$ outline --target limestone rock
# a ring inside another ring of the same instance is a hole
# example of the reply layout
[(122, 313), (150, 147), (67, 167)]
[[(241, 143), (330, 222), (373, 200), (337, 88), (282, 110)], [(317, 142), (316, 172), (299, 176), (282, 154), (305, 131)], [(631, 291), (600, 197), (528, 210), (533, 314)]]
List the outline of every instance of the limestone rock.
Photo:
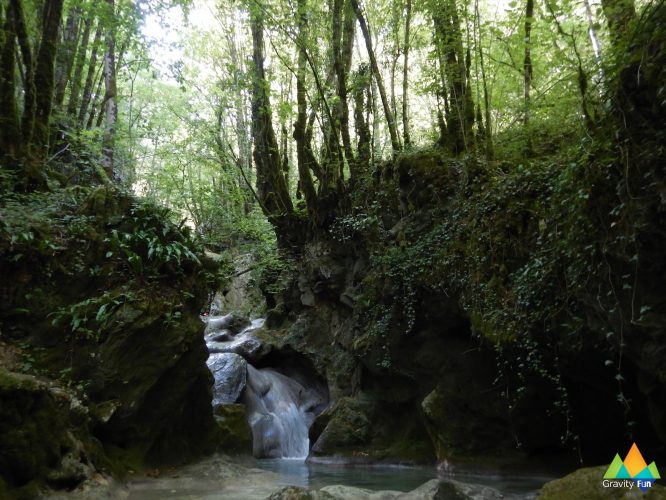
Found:
[(75, 396), (62, 388), (55, 388), (32, 376), (0, 370), (0, 480), (4, 479), (9, 487), (18, 488), (37, 478), (45, 478), (52, 486), (65, 487), (74, 487), (95, 472), (88, 462), (88, 458), (77, 436), (88, 440), (87, 447), (92, 450), (94, 444), (88, 434), (88, 417), (77, 408), (80, 403)]
[(267, 500), (332, 500), (337, 498), (324, 491), (311, 491), (301, 487), (291, 486), (287, 486), (269, 496)]
[(219, 446), (221, 450), (226, 453), (232, 452), (250, 454), (252, 450), (252, 437), (251, 430), (247, 423), (245, 406), (241, 404), (223, 404), (215, 407), (215, 418), (221, 433)]
[(247, 376), (247, 363), (243, 357), (233, 353), (215, 353), (210, 355), (207, 364), (214, 377), (213, 398), (213, 407), (215, 408), (223, 404), (236, 403), (245, 387)]

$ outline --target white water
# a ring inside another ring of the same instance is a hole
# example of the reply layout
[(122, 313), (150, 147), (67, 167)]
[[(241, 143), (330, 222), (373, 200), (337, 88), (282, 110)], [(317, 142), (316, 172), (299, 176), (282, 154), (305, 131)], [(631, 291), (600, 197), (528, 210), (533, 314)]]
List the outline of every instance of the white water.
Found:
[(256, 369), (248, 364), (247, 371), (247, 384), (243, 399), (253, 435), (253, 454), (257, 457), (284, 458), (306, 458), (309, 451), (309, 443), (308, 430), (314, 416), (308, 411), (307, 392), (298, 382), (270, 369)]
[[(218, 404), (236, 402), (241, 393), (240, 402), (246, 405), (246, 413), (253, 437), (253, 455), (258, 458), (292, 458), (305, 459), (309, 451), (308, 430), (315, 417), (314, 409), (322, 404), (322, 398), (317, 393), (304, 387), (297, 381), (270, 368), (256, 369), (249, 362), (261, 349), (261, 343), (254, 335), (255, 331), (263, 326), (265, 319), (256, 319), (247, 327), (237, 334), (233, 334), (228, 328), (233, 319), (232, 315), (207, 317), (206, 339), (209, 350), (212, 354), (208, 361), (209, 367), (215, 376), (214, 401)], [(246, 367), (236, 362), (230, 362), (240, 355), (248, 361)]]

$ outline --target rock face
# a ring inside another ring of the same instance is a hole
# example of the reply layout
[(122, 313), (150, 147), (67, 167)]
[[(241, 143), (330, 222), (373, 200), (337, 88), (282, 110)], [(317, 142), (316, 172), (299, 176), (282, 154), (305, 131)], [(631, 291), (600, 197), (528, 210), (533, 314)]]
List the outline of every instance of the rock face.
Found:
[[(316, 373), (308, 364), (303, 356), (283, 351), (276, 346), (271, 333), (262, 329), (265, 320), (257, 319), (250, 322), (236, 321), (232, 314), (224, 316), (212, 316), (204, 319), (207, 323), (205, 336), (210, 354), (208, 366), (215, 378), (213, 394), (214, 408), (227, 412), (231, 407), (229, 403), (243, 403), (247, 420), (252, 434), (252, 452), (255, 457), (288, 458), (305, 458), (309, 451), (309, 439), (308, 430), (314, 420), (328, 405), (328, 390), (320, 381)], [(238, 436), (239, 442), (245, 442), (244, 430)], [(261, 368), (255, 368), (252, 363), (259, 363)], [(228, 429), (225, 425), (225, 434), (230, 437)]]
[[(91, 469), (121, 473), (127, 469), (164, 461), (185, 460), (217, 448), (218, 433), (211, 407), (213, 379), (205, 364), (208, 354), (202, 335), (199, 311), (206, 298), (206, 261), (186, 235), (168, 222), (164, 212), (112, 188), (81, 189), (26, 196), (2, 208), (7, 225), (0, 233), (0, 272), (3, 278), (0, 288), (0, 329), (4, 341), (16, 347), (13, 365), (0, 356), (7, 369), (39, 372), (41, 382), (17, 381), (15, 373), (3, 376), (0, 412), (0, 452), (3, 462), (0, 475), (10, 490), (44, 484), (71, 488)], [(55, 387), (76, 387), (79, 404), (68, 403), (42, 384)], [(30, 232), (34, 237), (17, 245), (10, 240), (15, 231)], [(11, 429), (20, 424), (21, 433)], [(37, 210), (40, 216), (29, 216)]]
[(252, 433), (247, 421), (245, 405), (239, 404), (221, 404), (215, 408), (215, 419), (220, 430), (220, 447), (227, 453), (231, 452), (245, 454), (250, 454), (252, 451)]
[(53, 487), (69, 488), (76, 485), (92, 475), (94, 468), (92, 464), (94, 456), (101, 453), (101, 445), (89, 434), (91, 420), (86, 407), (69, 391), (62, 390), (32, 376), (13, 373), (0, 369), (0, 469), (3, 478), (9, 486), (24, 486), (37, 477), (45, 478), (46, 482)]

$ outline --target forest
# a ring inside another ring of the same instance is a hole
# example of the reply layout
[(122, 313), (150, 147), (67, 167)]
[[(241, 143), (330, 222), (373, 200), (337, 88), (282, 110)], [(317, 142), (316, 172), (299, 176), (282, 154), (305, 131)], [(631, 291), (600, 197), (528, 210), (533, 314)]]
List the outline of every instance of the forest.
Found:
[[(0, 498), (9, 498), (340, 498), (430, 498), (624, 498), (626, 485), (605, 486), (601, 479), (649, 480), (645, 498), (666, 498), (657, 467), (666, 460), (666, 3), (653, 0), (0, 0)], [(301, 482), (278, 459), (298, 459)], [(398, 464), (411, 467), (389, 479), (383, 468)], [(351, 474), (356, 466), (368, 469), (366, 483)], [(330, 468), (347, 473), (331, 483)], [(522, 486), (506, 486), (515, 475)]]

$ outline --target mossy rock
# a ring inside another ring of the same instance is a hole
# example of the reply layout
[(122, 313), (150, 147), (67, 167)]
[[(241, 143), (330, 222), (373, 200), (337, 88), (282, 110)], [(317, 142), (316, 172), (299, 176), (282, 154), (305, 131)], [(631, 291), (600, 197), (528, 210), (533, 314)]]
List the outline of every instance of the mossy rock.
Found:
[(666, 499), (666, 488), (656, 483), (645, 492), (641, 492), (634, 483), (633, 488), (608, 488), (603, 486), (603, 478), (608, 466), (600, 466), (580, 469), (562, 478), (547, 483), (541, 490), (539, 494), (539, 500), (579, 500), (636, 499)]
[(227, 453), (252, 454), (252, 433), (246, 419), (245, 405), (239, 404), (223, 404), (215, 409), (215, 419), (220, 433), (219, 442), (220, 451)]
[[(5, 223), (0, 229), (0, 273), (3, 277), (0, 325), (5, 342), (20, 342), (22, 358), (16, 364), (51, 379), (66, 379), (69, 385), (85, 392), (91, 420), (61, 411), (59, 398), (24, 379), (0, 377), (0, 392), (8, 397), (0, 402), (0, 432), (6, 423), (27, 420), (20, 433), (8, 425), (9, 441), (0, 440), (0, 473), (9, 489), (38, 477), (44, 482), (49, 471), (57, 467), (72, 446), (58, 437), (75, 426), (84, 450), (98, 466), (117, 474), (154, 462), (182, 461), (216, 449), (218, 434), (212, 412), (212, 377), (205, 364), (207, 356), (199, 314), (207, 294), (209, 276), (197, 256), (201, 248), (169, 220), (169, 213), (116, 188), (102, 187), (91, 189), (63, 190), (19, 195), (0, 205)], [(13, 243), (14, 235), (32, 235)], [(39, 437), (39, 430), (49, 430), (49, 436)], [(51, 475), (57, 483), (62, 475)], [(66, 469), (77, 472), (71, 463)]]
[(85, 452), (94, 445), (79, 441), (78, 436), (87, 437), (87, 419), (84, 412), (79, 411), (80, 404), (63, 390), (46, 384), (31, 376), (0, 370), (0, 476), (3, 488), (15, 490), (32, 488), (32, 482), (37, 488), (46, 483), (58, 487), (73, 487), (87, 478), (92, 469), (87, 462), (93, 458)]

